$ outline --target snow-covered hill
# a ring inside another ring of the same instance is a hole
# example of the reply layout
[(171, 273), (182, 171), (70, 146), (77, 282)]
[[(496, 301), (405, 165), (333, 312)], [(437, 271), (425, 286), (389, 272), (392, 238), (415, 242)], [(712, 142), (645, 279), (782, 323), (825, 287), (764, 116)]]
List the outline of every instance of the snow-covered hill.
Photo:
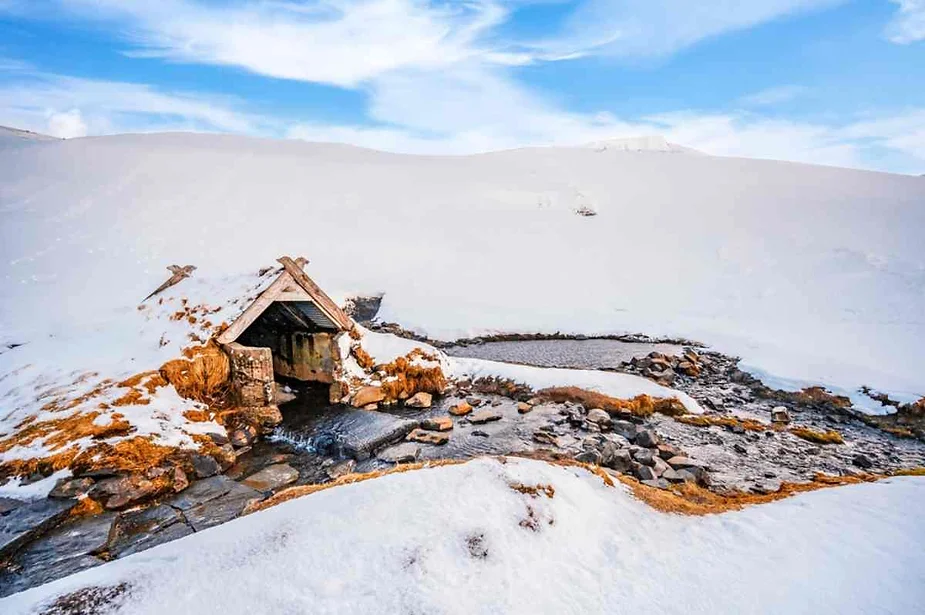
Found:
[(622, 485), (608, 487), (586, 471), (523, 460), (480, 459), (466, 464), (405, 473), (323, 491), (2, 600), (0, 610), (7, 614), (75, 612), (204, 614), (297, 613), (807, 613), (917, 613), (925, 599), (925, 538), (918, 515), (908, 513), (925, 505), (925, 480), (910, 478), (819, 491), (739, 512), (696, 518), (657, 513), (631, 497)]
[(58, 138), (38, 133), (4, 126), (0, 126), (0, 148), (6, 146), (23, 144), (23, 142), (46, 141), (54, 141)]
[[(163, 281), (167, 264), (197, 264), (195, 278), (215, 280), (256, 271), (285, 253), (310, 257), (309, 272), (338, 299), (353, 293), (385, 293), (382, 317), (443, 339), (495, 331), (599, 333), (632, 332), (685, 336), (744, 357), (746, 365), (778, 385), (821, 383), (850, 393), (863, 383), (909, 401), (925, 393), (925, 244), (925, 184), (918, 178), (787, 163), (608, 148), (528, 149), (464, 157), (402, 156), (342, 146), (203, 135), (166, 134), (91, 138), (30, 144), (0, 152), (0, 345), (53, 341), (51, 363), (69, 356), (91, 363), (106, 353), (127, 359), (157, 340), (123, 339), (119, 349), (82, 347), (75, 336), (109, 327)], [(20, 367), (16, 350), (0, 353), (0, 373)], [(597, 216), (575, 215), (581, 208)]]

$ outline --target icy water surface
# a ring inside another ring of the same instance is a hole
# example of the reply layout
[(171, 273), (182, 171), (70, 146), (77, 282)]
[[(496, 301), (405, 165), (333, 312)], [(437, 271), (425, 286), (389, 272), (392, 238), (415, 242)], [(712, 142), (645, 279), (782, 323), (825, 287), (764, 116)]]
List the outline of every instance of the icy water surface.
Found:
[(588, 369), (613, 369), (634, 358), (642, 358), (653, 352), (660, 352), (669, 355), (679, 355), (684, 351), (682, 346), (672, 344), (650, 343), (635, 343), (609, 339), (587, 339), (579, 340), (557, 339), (551, 340), (502, 341), (470, 345), (451, 346), (445, 349), (446, 353), (452, 356), (481, 359), (545, 367)]

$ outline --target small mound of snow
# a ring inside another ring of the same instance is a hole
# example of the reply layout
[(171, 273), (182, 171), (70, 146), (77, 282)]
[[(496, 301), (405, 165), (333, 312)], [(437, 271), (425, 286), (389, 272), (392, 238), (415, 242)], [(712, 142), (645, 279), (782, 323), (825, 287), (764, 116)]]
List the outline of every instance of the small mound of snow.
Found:
[(592, 142), (583, 146), (600, 151), (616, 151), (639, 152), (647, 151), (656, 152), (682, 153), (689, 152), (700, 153), (695, 150), (668, 141), (663, 136), (657, 135), (626, 138), (618, 138)]

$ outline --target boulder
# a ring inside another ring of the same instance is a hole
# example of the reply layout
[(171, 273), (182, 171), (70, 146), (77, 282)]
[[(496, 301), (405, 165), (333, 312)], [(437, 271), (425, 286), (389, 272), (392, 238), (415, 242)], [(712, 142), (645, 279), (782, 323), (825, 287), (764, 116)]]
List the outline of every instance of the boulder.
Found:
[(453, 429), (454, 425), (452, 418), (447, 416), (442, 417), (437, 417), (425, 419), (421, 425), (422, 429), (433, 431), (448, 431)]
[(628, 450), (622, 449), (614, 452), (612, 456), (607, 460), (606, 466), (618, 472), (627, 473), (632, 470), (634, 463)]
[(588, 411), (586, 420), (592, 423), (598, 424), (600, 426), (609, 426), (611, 423), (611, 418), (608, 413), (601, 409), (596, 408)]
[(59, 499), (75, 499), (89, 492), (96, 482), (91, 478), (64, 478), (59, 480), (48, 494), (48, 498)]
[(640, 429), (637, 433), (634, 441), (638, 445), (644, 448), (654, 448), (659, 444), (659, 440), (654, 431), (647, 429)]
[(601, 453), (595, 450), (586, 450), (576, 455), (575, 459), (580, 462), (596, 465), (601, 465), (602, 459)]
[(656, 475), (654, 469), (648, 466), (640, 464), (636, 464), (633, 469), (633, 473), (640, 481), (657, 480), (658, 477)]
[(358, 408), (361, 408), (370, 404), (378, 403), (384, 400), (386, 396), (381, 386), (373, 386), (371, 385), (360, 388), (353, 396), (351, 401), (351, 405)]
[(432, 394), (423, 391), (417, 393), (405, 401), (405, 406), (412, 408), (430, 408), (432, 404)]
[(638, 431), (637, 425), (629, 421), (623, 420), (614, 420), (611, 425), (613, 432), (624, 437), (631, 442), (635, 439)]
[(614, 442), (605, 441), (600, 451), (601, 455), (601, 465), (608, 467), (610, 467), (613, 462), (615, 456), (620, 449)]
[(473, 430), (471, 433), (472, 436), (486, 438), (491, 437), (488, 433), (481, 430)]
[(655, 465), (655, 459), (658, 458), (657, 451), (653, 449), (645, 449), (645, 448), (637, 451), (633, 456), (637, 462), (643, 465), (654, 467)]
[(96, 483), (90, 491), (89, 495), (100, 502), (108, 510), (120, 509), (154, 496), (159, 493), (167, 490), (170, 486), (169, 481), (150, 480), (140, 475), (132, 475), (106, 479)]
[(692, 377), (698, 377), (700, 374), (700, 367), (695, 363), (688, 360), (681, 360), (678, 365), (677, 370), (683, 374)]
[(421, 447), (411, 442), (406, 442), (389, 448), (379, 453), (376, 457), (380, 460), (389, 463), (406, 463), (415, 461), (419, 458), (421, 451)]
[(562, 445), (560, 438), (553, 433), (546, 430), (538, 430), (533, 433), (533, 440), (541, 444), (545, 444), (554, 446), (560, 448)]
[(478, 407), (483, 403), (483, 400), (477, 397), (468, 397), (466, 400), (467, 403), (473, 407), (473, 408)]
[(335, 480), (345, 475), (352, 473), (356, 466), (356, 460), (350, 459), (335, 463), (332, 463), (325, 468), (325, 473), (331, 480)]
[(243, 447), (251, 445), (256, 438), (257, 434), (257, 429), (252, 425), (245, 425), (231, 432), (230, 441), (231, 445), (237, 448)]
[(854, 456), (852, 460), (853, 465), (862, 469), (866, 470), (872, 468), (874, 465), (873, 461), (865, 454), (859, 454)]
[(523, 402), (519, 402), (517, 405), (517, 409), (520, 414), (525, 414), (530, 412), (533, 410), (533, 406), (527, 403)]
[(668, 489), (669, 483), (664, 479), (659, 478), (654, 480), (641, 480), (640, 483), (649, 487), (661, 489)]
[(685, 482), (685, 478), (677, 471), (669, 467), (663, 471), (661, 475), (661, 478), (669, 482), (674, 483), (681, 483)]
[(673, 457), (682, 456), (682, 451), (677, 447), (670, 444), (662, 443), (657, 445), (658, 454), (663, 460), (667, 460)]
[(469, 421), (474, 424), (484, 424), (490, 422), (497, 421), (502, 419), (502, 414), (496, 409), (487, 408), (476, 412), (469, 416)]
[(700, 468), (705, 468), (706, 464), (702, 462), (681, 456), (676, 456), (667, 460), (667, 462), (673, 469)]
[(190, 458), (195, 476), (200, 479), (214, 476), (221, 473), (222, 469), (219, 463), (211, 456), (199, 454), (193, 454)]
[(296, 481), (299, 477), (299, 472), (287, 464), (275, 464), (266, 467), (259, 471), (251, 475), (241, 483), (257, 491), (264, 492), (269, 492)]
[(656, 455), (653, 458), (654, 463), (652, 467), (653, 467), (657, 476), (663, 476), (666, 470), (672, 469), (667, 463), (667, 462)]
[(450, 414), (456, 416), (463, 416), (471, 413), (473, 409), (469, 403), (465, 402), (460, 402), (460, 403), (450, 408), (449, 411)]
[(440, 445), (444, 445), (449, 442), (450, 435), (444, 432), (435, 432), (422, 429), (414, 429), (406, 438), (407, 441), (427, 444)]
[(791, 417), (786, 407), (782, 406), (777, 406), (771, 409), (771, 422), (779, 424), (785, 424), (790, 423)]

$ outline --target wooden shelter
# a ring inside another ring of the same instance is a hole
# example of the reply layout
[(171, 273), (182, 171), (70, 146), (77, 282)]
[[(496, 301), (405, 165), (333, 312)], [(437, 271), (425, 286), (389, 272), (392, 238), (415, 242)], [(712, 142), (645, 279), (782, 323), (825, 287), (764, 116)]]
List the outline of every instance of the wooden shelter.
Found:
[(330, 397), (334, 400), (340, 397), (337, 378), (340, 368), (339, 338), (355, 326), (353, 322), (302, 269), (308, 260), (283, 257), (278, 260), (284, 269), (274, 282), (218, 337), (218, 341), (230, 356), (232, 368), (232, 380), (241, 405), (260, 405), (273, 404), (275, 376), (332, 385)]

